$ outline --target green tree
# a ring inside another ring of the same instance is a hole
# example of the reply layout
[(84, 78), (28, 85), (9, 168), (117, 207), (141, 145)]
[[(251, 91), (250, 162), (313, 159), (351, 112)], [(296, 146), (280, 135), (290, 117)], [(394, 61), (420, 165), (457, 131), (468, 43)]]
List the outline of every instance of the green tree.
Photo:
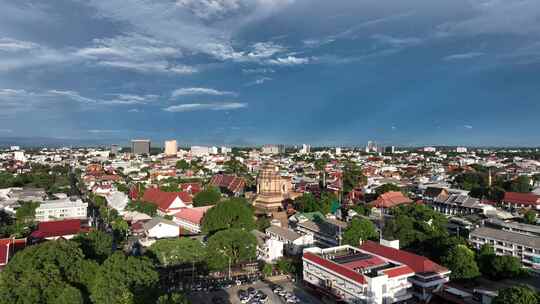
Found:
[(383, 228), (383, 235), (385, 239), (399, 239), (401, 247), (412, 249), (417, 249), (422, 243), (442, 237), (447, 237), (448, 233), (446, 228), (447, 220), (444, 216), (425, 205), (415, 204), (410, 205), (402, 205), (391, 210), (393, 218), (386, 222)]
[(235, 265), (241, 262), (255, 260), (256, 256), (256, 239), (254, 235), (247, 231), (239, 229), (228, 229), (217, 232), (208, 239), (207, 251), (208, 249), (208, 265), (211, 269), (218, 270), (222, 270), (226, 268), (230, 262), (231, 265)]
[(538, 304), (540, 301), (538, 294), (532, 289), (525, 285), (517, 285), (519, 286), (514, 286), (499, 291), (498, 296), (493, 300), (492, 304)]
[(220, 230), (232, 228), (236, 228), (243, 229), (247, 231), (250, 231), (256, 228), (252, 210), (243, 199), (230, 199), (219, 204), (207, 211), (203, 219), (202, 232), (206, 234), (212, 234)]
[(271, 224), (269, 218), (265, 217), (266, 216), (262, 216), (258, 218), (257, 218), (256, 222), (257, 230), (262, 231), (260, 232), (265, 232), (265, 231)]
[(268, 277), (272, 275), (273, 271), (273, 266), (271, 264), (267, 263), (265, 263), (263, 267), (262, 271), (265, 277)]
[(115, 236), (116, 237), (121, 240), (125, 240), (129, 227), (128, 223), (123, 219), (120, 216), (113, 221), (111, 227), (112, 225), (113, 232)]
[(179, 238), (177, 239), (165, 239), (159, 240), (150, 246), (148, 251), (150, 255), (156, 258), (160, 265), (165, 266), (177, 265), (187, 263), (199, 263), (205, 260), (206, 256), (206, 249), (199, 241), (188, 238)]
[(20, 207), (16, 209), (16, 212), (15, 217), (18, 222), (26, 224), (28, 223), (32, 223), (34, 221), (35, 217), (35, 211), (37, 207), (39, 207), (40, 203), (39, 202), (27, 201), (19, 201)]
[(29, 247), (17, 253), (10, 262), (0, 274), (0, 304), (15, 303), (68, 303), (82, 303), (82, 291), (77, 286), (83, 287), (87, 282), (83, 281), (84, 273), (83, 260), (84, 256), (82, 251), (75, 242), (61, 240), (51, 241)]
[(468, 280), (473, 279), (479, 276), (480, 274), (478, 267), (476, 263), (474, 251), (468, 248), (464, 245), (457, 245), (452, 248), (448, 254), (442, 258), (443, 264), (448, 267), (452, 271), (450, 275), (452, 279), (463, 280)]
[(306, 192), (301, 196), (297, 197), (294, 201), (295, 204), (297, 209), (302, 212), (314, 212), (319, 210), (319, 205), (315, 196), (311, 193)]
[(157, 304), (189, 304), (191, 303), (183, 294), (179, 293), (172, 293), (170, 294), (166, 294), (159, 297), (156, 303)]
[(401, 191), (400, 187), (397, 186), (397, 185), (390, 183), (386, 183), (376, 188), (375, 191), (376, 195), (379, 196), (387, 192), (396, 191)]
[(217, 187), (209, 186), (204, 190), (196, 194), (193, 199), (193, 203), (195, 207), (205, 206), (210, 205), (215, 205), (221, 198), (221, 193), (219, 189)]
[(117, 183), (116, 186), (117, 190), (126, 194), (130, 193), (129, 192), (129, 188), (126, 184), (122, 183)]
[(477, 259), (480, 270), (483, 274), (493, 279), (500, 280), (500, 279), (513, 278), (520, 276), (523, 272), (520, 261), (517, 257), (507, 256), (497, 256), (493, 248), (488, 244), (484, 244), (481, 248), (478, 253)]
[(348, 193), (359, 186), (360, 184), (364, 184), (367, 182), (367, 178), (363, 174), (361, 168), (353, 162), (347, 161), (343, 169), (343, 190), (345, 194)]
[(87, 259), (91, 259), (101, 263), (106, 259), (112, 254), (112, 236), (104, 232), (100, 231), (92, 231), (87, 233), (77, 235), (73, 240), (73, 241), (77, 243), (82, 250), (84, 254)]
[(353, 218), (348, 227), (344, 230), (343, 235), (343, 242), (352, 246), (358, 246), (360, 241), (370, 240), (374, 240), (378, 239), (378, 235), (374, 224), (370, 221), (366, 219)]
[(530, 185), (531, 179), (527, 176), (519, 176), (519, 177), (512, 181), (510, 185), (510, 191), (515, 192), (520, 192), (525, 193), (530, 192)]
[(537, 214), (536, 212), (532, 210), (528, 210), (524, 215), (524, 219), (525, 223), (530, 224), (536, 224), (537, 220)]
[(191, 166), (190, 165), (187, 161), (182, 159), (176, 162), (176, 168), (180, 170), (184, 171), (188, 170)]
[(135, 211), (139, 212), (144, 213), (152, 217), (156, 216), (157, 212), (157, 207), (155, 204), (141, 201), (139, 200), (135, 200), (137, 201), (129, 201), (127, 207), (125, 208), (129, 211)]
[(96, 273), (95, 278), (91, 285), (91, 299), (94, 304), (119, 303), (147, 303), (155, 301), (157, 294), (157, 285), (159, 277), (151, 261), (144, 257), (138, 257), (126, 256), (120, 252), (116, 252), (105, 261)]
[(285, 258), (282, 258), (278, 260), (276, 264), (276, 267), (279, 272), (287, 274), (291, 274), (295, 272), (295, 268), (292, 262), (289, 260)]

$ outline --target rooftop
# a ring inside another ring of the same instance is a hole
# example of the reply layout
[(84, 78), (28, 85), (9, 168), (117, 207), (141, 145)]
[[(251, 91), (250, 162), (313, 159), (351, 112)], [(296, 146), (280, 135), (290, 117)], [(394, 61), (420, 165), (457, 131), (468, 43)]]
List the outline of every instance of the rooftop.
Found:
[(540, 249), (540, 238), (535, 236), (531, 236), (509, 231), (502, 230), (485, 227), (480, 227), (470, 232), (470, 235), (473, 236), (489, 238), (522, 245), (529, 247)]

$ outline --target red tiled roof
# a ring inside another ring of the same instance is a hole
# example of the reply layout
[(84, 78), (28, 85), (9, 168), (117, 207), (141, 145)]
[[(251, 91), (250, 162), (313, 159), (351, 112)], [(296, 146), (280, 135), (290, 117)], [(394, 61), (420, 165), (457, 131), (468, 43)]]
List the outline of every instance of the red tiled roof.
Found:
[(382, 245), (372, 241), (365, 241), (359, 248), (363, 250), (383, 257), (409, 266), (414, 272), (419, 273), (441, 273), (449, 271), (445, 267), (441, 266), (426, 258), (406, 251), (396, 249)]
[(12, 239), (0, 239), (0, 266), (8, 264), (7, 263), (9, 258), (10, 248), (12, 241)]
[(342, 265), (351, 269), (366, 268), (385, 264), (384, 260), (378, 257), (374, 256), (371, 257), (367, 259), (359, 260), (343, 264)]
[(222, 174), (218, 174), (213, 176), (210, 182), (211, 185), (221, 188), (225, 188), (232, 192), (233, 193), (237, 193), (242, 192), (244, 188), (246, 183), (244, 178), (231, 175)]
[(365, 284), (366, 281), (363, 275), (343, 266), (328, 260), (320, 257), (319, 256), (309, 252), (305, 252), (303, 255), (304, 258), (319, 265), (328, 269), (340, 275), (356, 282), (360, 284)]
[(509, 192), (505, 192), (504, 196), (503, 201), (507, 203), (512, 203), (528, 205), (540, 205), (540, 196), (532, 193), (527, 193)]
[(398, 191), (391, 191), (382, 194), (373, 202), (371, 204), (376, 207), (379, 208), (389, 208), (397, 206), (401, 204), (407, 204), (412, 202), (411, 200), (402, 193)]
[(41, 238), (56, 237), (70, 235), (78, 234), (79, 233), (87, 230), (81, 227), (81, 221), (78, 219), (69, 219), (69, 220), (41, 222), (38, 224), (38, 228), (36, 231), (32, 232), (31, 236), (35, 238)]
[(401, 266), (385, 270), (382, 271), (387, 275), (387, 276), (391, 278), (394, 277), (398, 277), (398, 276), (414, 274), (414, 270), (410, 267), (407, 265), (403, 265)]
[(189, 208), (184, 208), (174, 215), (176, 218), (190, 222), (194, 224), (199, 225), (201, 224), (201, 221), (205, 214), (207, 210), (211, 208), (213, 206), (203, 206), (205, 207)]
[(178, 197), (186, 204), (192, 204), (192, 197), (186, 192), (164, 192), (157, 188), (150, 188), (145, 190), (142, 200), (157, 205), (158, 209), (163, 211), (167, 211), (170, 207), (174, 200)]
[(202, 190), (202, 185), (199, 183), (183, 183), (179, 185), (179, 187), (182, 191), (189, 192), (193, 195), (197, 194), (198, 193)]

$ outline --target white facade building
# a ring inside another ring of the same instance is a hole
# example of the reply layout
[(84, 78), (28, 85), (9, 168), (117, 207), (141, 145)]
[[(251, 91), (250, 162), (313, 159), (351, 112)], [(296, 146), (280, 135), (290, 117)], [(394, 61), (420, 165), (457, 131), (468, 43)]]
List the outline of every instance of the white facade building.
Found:
[(210, 148), (205, 146), (192, 146), (191, 148), (191, 152), (192, 156), (200, 157), (209, 155), (210, 153)]
[(467, 153), (467, 148), (465, 147), (457, 147), (456, 150), (457, 153)]
[(61, 199), (59, 200), (55, 200), (42, 202), (39, 207), (36, 208), (35, 213), (35, 219), (39, 222), (56, 220), (67, 219), (85, 219), (87, 216), (87, 212), (88, 204), (79, 199), (73, 201), (69, 199)]
[(164, 151), (166, 156), (176, 156), (178, 149), (176, 140), (166, 140), (164, 144), (165, 151)]
[(429, 301), (433, 291), (439, 289), (449, 281), (449, 270), (423, 257), (373, 242), (367, 241), (358, 248), (347, 245), (324, 249), (316, 247), (305, 249), (303, 256), (303, 277), (306, 284), (324, 293), (332, 295), (338, 300), (348, 303), (368, 303), (379, 304), (398, 303), (409, 300), (415, 297), (421, 301)]
[(175, 223), (175, 222), (158, 217), (157, 217), (145, 223), (144, 223), (143, 227), (146, 235), (149, 238), (153, 238), (157, 239), (166, 238), (178, 237), (180, 232), (180, 228), (179, 224)]

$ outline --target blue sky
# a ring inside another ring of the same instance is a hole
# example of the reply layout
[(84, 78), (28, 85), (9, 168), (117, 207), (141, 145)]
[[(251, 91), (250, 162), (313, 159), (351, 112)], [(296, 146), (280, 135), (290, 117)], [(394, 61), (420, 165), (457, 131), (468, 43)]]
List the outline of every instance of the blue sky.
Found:
[(133, 137), (149, 138), (156, 142), (175, 137), (182, 144), (254, 145), (268, 143), (327, 145), (358, 145), (370, 140), (393, 145), (540, 145), (540, 0), (340, 0), (93, 0), (55, 1), (0, 0), (0, 137), (20, 136), (24, 137), (87, 138), (123, 144)]

